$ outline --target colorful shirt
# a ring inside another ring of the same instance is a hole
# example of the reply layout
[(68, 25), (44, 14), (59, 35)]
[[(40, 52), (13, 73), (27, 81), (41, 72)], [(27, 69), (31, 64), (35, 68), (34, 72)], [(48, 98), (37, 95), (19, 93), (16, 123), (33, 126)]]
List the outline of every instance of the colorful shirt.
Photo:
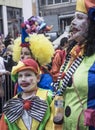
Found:
[[(64, 116), (64, 130), (77, 130), (77, 127), (79, 127), (79, 130), (95, 130), (95, 128), (93, 126), (87, 127), (89, 126), (84, 126), (84, 116), (82, 111), (82, 107), (80, 102), (79, 99), (80, 98), (81, 101), (83, 105), (83, 109), (90, 108), (95, 109), (95, 55), (92, 56), (84, 58), (82, 62), (76, 70), (74, 74), (73, 75), (73, 79), (72, 84), (71, 86), (66, 88), (66, 90), (64, 94), (65, 101)], [(77, 93), (76, 91), (77, 88)], [(76, 87), (76, 89), (74, 88)], [(79, 97), (77, 96), (79, 95)], [(75, 87), (74, 86), (75, 84)]]
[[(50, 116), (50, 112), (51, 110), (50, 105), (52, 100), (52, 96), (51, 92), (41, 89), (38, 89), (36, 96), (40, 97), (40, 99), (42, 99), (46, 101), (47, 105), (48, 106), (44, 116), (41, 122), (37, 120), (35, 119), (37, 118), (30, 117), (27, 113), (27, 111), (24, 111), (23, 115), (14, 122), (11, 123), (8, 119), (6, 115), (4, 113), (2, 116), (0, 123), (0, 130), (4, 129), (5, 130), (50, 130), (53, 126), (53, 122), (52, 122), (49, 120)], [(18, 98), (18, 95), (17, 96)]]

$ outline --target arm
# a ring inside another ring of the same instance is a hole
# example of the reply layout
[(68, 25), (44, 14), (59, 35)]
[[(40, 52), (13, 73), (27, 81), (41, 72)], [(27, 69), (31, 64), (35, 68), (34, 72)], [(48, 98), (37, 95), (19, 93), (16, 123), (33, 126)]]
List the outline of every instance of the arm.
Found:
[(60, 68), (62, 64), (60, 55), (58, 54), (60, 53), (56, 53), (56, 54), (52, 62), (52, 68), (50, 72), (52, 76), (54, 81), (56, 81), (59, 73)]

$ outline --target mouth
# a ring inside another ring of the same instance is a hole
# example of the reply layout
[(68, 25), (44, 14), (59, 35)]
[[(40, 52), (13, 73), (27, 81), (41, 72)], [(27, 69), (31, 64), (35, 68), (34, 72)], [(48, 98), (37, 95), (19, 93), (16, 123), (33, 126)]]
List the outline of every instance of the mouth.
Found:
[(78, 28), (72, 27), (71, 29), (71, 33), (72, 35), (75, 34), (81, 30), (76, 29)]
[(27, 83), (21, 83), (20, 86), (25, 87), (29, 86), (31, 84)]

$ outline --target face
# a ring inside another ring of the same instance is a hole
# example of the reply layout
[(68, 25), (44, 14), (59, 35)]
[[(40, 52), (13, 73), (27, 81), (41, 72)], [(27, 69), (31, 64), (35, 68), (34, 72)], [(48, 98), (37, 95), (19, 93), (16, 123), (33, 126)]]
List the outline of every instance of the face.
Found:
[(75, 17), (71, 23), (71, 35), (69, 40), (75, 40), (79, 43), (84, 41), (87, 36), (88, 30), (88, 18), (87, 14), (85, 14), (81, 12), (76, 12), (75, 15)]
[(25, 93), (26, 92), (31, 92), (35, 91), (35, 90), (37, 87), (37, 83), (39, 82), (39, 78), (33, 71), (29, 69), (30, 70), (25, 70), (18, 72), (18, 83)]
[(31, 58), (32, 58), (30, 50), (26, 47), (22, 47), (20, 58), (20, 60)]

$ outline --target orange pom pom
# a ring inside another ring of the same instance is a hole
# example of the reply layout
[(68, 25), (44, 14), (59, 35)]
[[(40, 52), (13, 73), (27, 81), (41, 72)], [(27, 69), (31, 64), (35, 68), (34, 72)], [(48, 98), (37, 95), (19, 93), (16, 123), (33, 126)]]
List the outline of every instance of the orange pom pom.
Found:
[(31, 106), (31, 101), (27, 100), (24, 100), (23, 105), (24, 103), (23, 107), (25, 110), (29, 110)]

